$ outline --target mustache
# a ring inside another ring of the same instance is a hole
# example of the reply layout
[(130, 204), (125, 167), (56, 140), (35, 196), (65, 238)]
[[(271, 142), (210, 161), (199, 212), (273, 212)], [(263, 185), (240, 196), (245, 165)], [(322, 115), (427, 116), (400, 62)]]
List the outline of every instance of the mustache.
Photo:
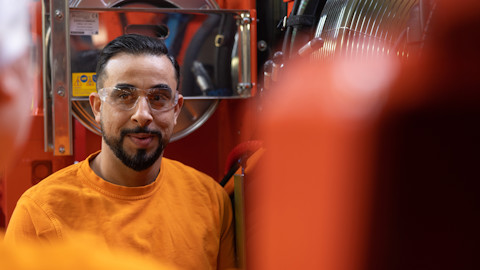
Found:
[(154, 130), (149, 129), (144, 127), (135, 127), (137, 128), (129, 129), (125, 129), (121, 130), (120, 135), (121, 138), (125, 137), (128, 134), (133, 134), (137, 133), (150, 134), (158, 136), (160, 138), (162, 138), (162, 134), (160, 131)]

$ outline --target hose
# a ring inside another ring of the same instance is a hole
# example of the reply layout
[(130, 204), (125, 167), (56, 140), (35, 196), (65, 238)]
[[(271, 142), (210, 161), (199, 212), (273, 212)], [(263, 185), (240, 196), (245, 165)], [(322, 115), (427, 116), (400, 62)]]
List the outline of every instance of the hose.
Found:
[(224, 174), (225, 173), (224, 178), (220, 182), (220, 186), (224, 186), (233, 175), (248, 158), (259, 149), (263, 146), (263, 141), (255, 140), (247, 141), (242, 143), (238, 145), (231, 151), (227, 157)]

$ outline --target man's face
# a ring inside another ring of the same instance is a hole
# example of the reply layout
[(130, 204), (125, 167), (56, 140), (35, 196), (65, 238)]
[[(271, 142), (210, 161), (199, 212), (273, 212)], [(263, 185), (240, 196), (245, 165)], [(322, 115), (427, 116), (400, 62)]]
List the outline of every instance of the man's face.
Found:
[[(173, 109), (161, 112), (152, 110), (147, 99), (143, 96), (139, 98), (137, 104), (131, 110), (125, 110), (107, 102), (101, 102), (100, 112), (95, 114), (96, 120), (101, 126), (104, 141), (115, 155), (127, 166), (137, 171), (142, 171), (152, 166), (162, 154), (172, 135), (174, 126), (183, 102), (183, 98), (180, 94), (178, 103)], [(104, 88), (110, 87), (129, 86), (145, 90), (160, 86), (171, 89), (173, 95), (177, 90), (177, 83), (175, 77), (175, 70), (171, 62), (166, 56), (143, 55), (136, 55), (121, 53), (111, 58), (105, 67)]]

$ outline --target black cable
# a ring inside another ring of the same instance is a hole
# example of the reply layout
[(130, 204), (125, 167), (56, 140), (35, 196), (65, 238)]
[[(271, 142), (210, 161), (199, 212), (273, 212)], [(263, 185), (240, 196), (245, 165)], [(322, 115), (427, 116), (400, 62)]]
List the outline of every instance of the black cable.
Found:
[(238, 160), (232, 165), (227, 173), (220, 182), (220, 185), (223, 187), (227, 184), (230, 179), (240, 167), (241, 161), (241, 159)]
[[(308, 22), (307, 25), (296, 25), (292, 26), (292, 34), (289, 55), (296, 55), (296, 52), (299, 48), (294, 47), (295, 44), (302, 46), (313, 38), (314, 33), (315, 29), (315, 22), (318, 22), (322, 11), (327, 1), (325, 0), (310, 0), (305, 3), (305, 7), (303, 10), (299, 10), (295, 15), (302, 18), (304, 23)], [(313, 25), (308, 25), (311, 23)]]
[[(287, 57), (288, 60), (289, 56), (290, 55), (287, 55), (290, 49), (289, 49), (291, 30), (292, 32), (292, 27), (286, 27), (282, 48), (282, 52), (284, 52)], [(299, 5), (299, 3), (302, 1), (300, 0), (295, 0), (293, 5), (292, 10), (289, 15), (289, 16), (293, 16), (297, 12)]]

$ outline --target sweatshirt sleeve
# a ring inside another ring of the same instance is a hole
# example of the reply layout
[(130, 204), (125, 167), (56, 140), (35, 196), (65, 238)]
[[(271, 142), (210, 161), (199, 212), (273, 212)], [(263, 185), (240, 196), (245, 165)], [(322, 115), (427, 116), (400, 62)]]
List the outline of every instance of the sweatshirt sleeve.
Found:
[(220, 240), (220, 247), (218, 256), (217, 267), (219, 269), (235, 269), (235, 258), (234, 237), (233, 214), (231, 202), (226, 192), (222, 190), (222, 202), (223, 204), (221, 208), (221, 217), (223, 217), (222, 224), (222, 234)]
[(24, 195), (18, 201), (8, 225), (6, 231), (4, 240), (8, 243), (16, 243), (28, 241), (37, 241), (39, 240), (48, 242), (52, 240), (61, 238), (61, 234), (56, 228), (53, 220), (44, 209), (37, 204), (34, 200)]

